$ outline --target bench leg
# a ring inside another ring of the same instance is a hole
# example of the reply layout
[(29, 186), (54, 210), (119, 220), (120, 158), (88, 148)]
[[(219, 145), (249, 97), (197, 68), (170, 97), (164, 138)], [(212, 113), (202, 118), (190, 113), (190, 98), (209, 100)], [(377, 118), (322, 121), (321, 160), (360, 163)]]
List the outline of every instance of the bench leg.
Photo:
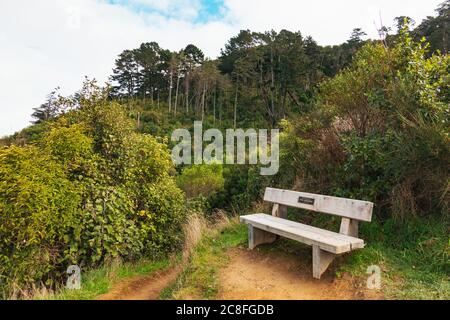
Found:
[(253, 225), (248, 225), (248, 233), (249, 245), (249, 249), (252, 250), (259, 245), (264, 244), (272, 243), (277, 239), (276, 235), (259, 229), (252, 226)]
[(342, 234), (354, 237), (358, 237), (358, 221), (346, 218), (342, 218), (340, 229), (340, 234)]
[(317, 279), (320, 279), (322, 275), (327, 269), (334, 259), (335, 255), (331, 253), (325, 251), (321, 249), (317, 246), (313, 245), (313, 277)]

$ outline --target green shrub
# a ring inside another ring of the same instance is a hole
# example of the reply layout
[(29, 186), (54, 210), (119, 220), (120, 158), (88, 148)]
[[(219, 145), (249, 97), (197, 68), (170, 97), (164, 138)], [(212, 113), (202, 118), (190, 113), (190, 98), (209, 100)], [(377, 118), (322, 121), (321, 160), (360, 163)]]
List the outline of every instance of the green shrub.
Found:
[(65, 237), (75, 225), (80, 201), (80, 194), (76, 187), (66, 177), (63, 167), (59, 164), (49, 155), (34, 146), (20, 147), (11, 146), (0, 151), (0, 261), (0, 290), (14, 282), (18, 284), (28, 284), (43, 280), (47, 284), (51, 284), (50, 274), (67, 261), (66, 257), (62, 252), (67, 249)]
[(436, 55), (426, 59), (427, 44), (413, 42), (405, 29), (400, 34), (398, 42), (394, 48), (387, 48), (381, 43), (369, 43), (356, 54), (351, 66), (320, 86), (320, 94), (315, 108), (299, 119), (284, 124), (285, 130), (282, 139), (282, 157), (281, 176), (296, 175), (295, 185), (305, 190), (353, 198), (366, 199), (376, 203), (376, 212), (379, 216), (404, 218), (413, 215), (425, 215), (437, 212), (448, 213), (449, 204), (448, 183), (448, 165), (450, 157), (448, 96), (444, 93), (448, 87), (449, 56)]
[(271, 186), (275, 186), (273, 177), (260, 176), (260, 167), (256, 165), (226, 165), (223, 170), (224, 184), (224, 188), (209, 198), (210, 207), (215, 208), (222, 208), (234, 214), (240, 214), (244, 211), (249, 209), (255, 201), (260, 201), (262, 198), (266, 187)]
[(190, 198), (203, 197), (207, 198), (222, 190), (224, 186), (223, 170), (222, 165), (217, 164), (205, 165), (195, 165), (185, 168), (182, 173), (177, 179), (177, 183), (186, 194)]
[(140, 202), (140, 210), (136, 218), (136, 222), (139, 228), (145, 233), (144, 246), (145, 253), (148, 255), (160, 255), (180, 248), (183, 239), (182, 224), (186, 215), (185, 201), (183, 192), (177, 187), (174, 181), (170, 179), (166, 179), (154, 184), (150, 183), (142, 186), (141, 193), (145, 195)]
[(93, 140), (86, 135), (86, 130), (81, 124), (76, 124), (68, 127), (58, 126), (53, 128), (47, 132), (42, 140), (44, 145), (56, 159), (64, 165), (70, 165), (72, 166), (78, 162), (80, 158), (88, 158), (93, 152)]
[(175, 171), (167, 145), (157, 141), (154, 137), (147, 135), (134, 135), (130, 146), (128, 180), (127, 184), (132, 192), (137, 214), (134, 218), (140, 230), (144, 232), (144, 249), (147, 254), (158, 254), (171, 251), (180, 247), (182, 239), (181, 229), (186, 213), (186, 206), (185, 195), (176, 185), (175, 180), (170, 174)]
[(72, 103), (77, 108), (46, 125), (47, 129), (37, 141), (35, 146), (18, 147), (14, 146), (0, 149), (0, 293), (7, 297), (14, 288), (25, 290), (41, 284), (55, 287), (61, 284), (68, 266), (74, 263), (85, 269), (97, 267), (114, 259), (130, 260), (145, 256), (165, 255), (180, 247), (183, 239), (182, 226), (186, 212), (185, 196), (177, 186), (171, 174), (175, 172), (167, 145), (151, 136), (134, 133), (124, 107), (106, 99), (106, 93), (96, 87), (94, 83), (88, 82)]
[(77, 223), (72, 232), (67, 234), (67, 239), (70, 245), (69, 250), (64, 253), (70, 257), (72, 262), (84, 267), (94, 267), (114, 258), (120, 258), (129, 259), (137, 257), (141, 255), (143, 248), (143, 239), (146, 233), (138, 227), (134, 221), (136, 213), (134, 210), (134, 204), (131, 197), (127, 194), (127, 190), (120, 187), (108, 187), (97, 185), (93, 185), (85, 186), (79, 185), (83, 191), (83, 202), (80, 213), (77, 217)]

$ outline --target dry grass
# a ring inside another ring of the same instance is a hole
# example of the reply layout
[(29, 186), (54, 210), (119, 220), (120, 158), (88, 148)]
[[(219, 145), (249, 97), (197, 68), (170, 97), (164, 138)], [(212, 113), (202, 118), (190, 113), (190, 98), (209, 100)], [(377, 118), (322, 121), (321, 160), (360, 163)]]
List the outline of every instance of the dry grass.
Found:
[(187, 261), (192, 252), (202, 238), (202, 235), (207, 226), (207, 222), (203, 215), (198, 213), (194, 213), (189, 215), (183, 227), (183, 229), (185, 236), (185, 240), (184, 244), (182, 258), (183, 256), (183, 261)]
[(182, 255), (183, 261), (187, 261), (195, 248), (201, 240), (206, 231), (213, 232), (219, 231), (230, 224), (230, 220), (224, 211), (217, 211), (214, 216), (214, 221), (210, 222), (206, 220), (206, 219), (202, 213), (193, 213), (189, 215), (183, 227), (185, 238)]
[(35, 285), (34, 283), (29, 289), (22, 289), (14, 283), (12, 286), (11, 292), (7, 300), (32, 300), (36, 299), (40, 300), (42, 299), (46, 299), (54, 294), (54, 290), (48, 288), (43, 284)]
[(391, 211), (393, 212), (394, 216), (402, 218), (406, 216), (411, 215), (415, 216), (417, 213), (417, 207), (413, 190), (412, 182), (406, 181), (405, 182), (398, 184), (392, 189), (391, 196)]

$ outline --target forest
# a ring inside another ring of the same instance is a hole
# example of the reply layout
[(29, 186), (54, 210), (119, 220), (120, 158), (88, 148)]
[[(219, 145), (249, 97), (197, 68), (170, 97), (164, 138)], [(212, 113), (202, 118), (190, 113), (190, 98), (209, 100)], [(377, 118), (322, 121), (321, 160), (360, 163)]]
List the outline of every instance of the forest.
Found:
[[(275, 187), (375, 202), (374, 222), (362, 228), (361, 233), (372, 246), (348, 263), (356, 269), (368, 259), (374, 259), (405, 280), (400, 286), (396, 281), (384, 295), (395, 297), (413, 282), (412, 298), (449, 298), (449, 248), (450, 80), (450, 4), (448, 0), (438, 7), (435, 15), (417, 24), (407, 16), (396, 17), (397, 30), (381, 27), (378, 39), (365, 40), (365, 31), (355, 27), (346, 43), (334, 46), (319, 46), (312, 37), (288, 30), (260, 32), (243, 30), (227, 42), (217, 59), (206, 59), (202, 50), (193, 44), (174, 52), (161, 48), (157, 42), (142, 43), (138, 48), (124, 50), (117, 58), (108, 83), (104, 86), (87, 77), (81, 89), (71, 96), (61, 96), (57, 87), (42, 105), (34, 108), (32, 125), (0, 141), (0, 298), (33, 298), (34, 293), (43, 288), (58, 293), (63, 286), (68, 265), (78, 265), (84, 270), (95, 271), (116, 264), (163, 261), (169, 257), (190, 254), (189, 266), (163, 298), (177, 298), (185, 285), (192, 285), (202, 298), (212, 297), (210, 289), (199, 284), (207, 272), (195, 279), (193, 275), (204, 267), (193, 256), (205, 253), (204, 242), (214, 244), (207, 232), (192, 241), (192, 229), (197, 220), (211, 227), (260, 208), (265, 187)], [(203, 121), (204, 128), (280, 129), (280, 170), (275, 176), (261, 176), (259, 165), (210, 165), (174, 166), (171, 157), (170, 133), (179, 128), (193, 129), (194, 121)], [(321, 217), (289, 212), (295, 220), (306, 219), (315, 225), (336, 225), (338, 219), (324, 221)], [(225, 235), (242, 229), (232, 224)]]

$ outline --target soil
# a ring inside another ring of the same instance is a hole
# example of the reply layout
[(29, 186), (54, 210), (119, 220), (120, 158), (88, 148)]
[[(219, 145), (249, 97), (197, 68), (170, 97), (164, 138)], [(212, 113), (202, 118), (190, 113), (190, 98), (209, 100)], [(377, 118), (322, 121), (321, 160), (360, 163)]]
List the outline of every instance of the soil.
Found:
[(346, 273), (338, 279), (328, 270), (319, 281), (312, 277), (311, 262), (305, 261), (296, 255), (262, 252), (258, 250), (250, 251), (245, 249), (233, 248), (229, 253), (231, 260), (227, 267), (220, 271), (220, 279), (221, 289), (217, 298), (225, 300), (361, 300), (365, 299), (372, 300), (383, 299), (380, 293), (366, 290), (361, 280), (356, 280)]
[(173, 268), (168, 270), (160, 272), (157, 272), (151, 276), (146, 277), (144, 276), (131, 278), (120, 282), (113, 286), (113, 287), (108, 293), (98, 296), (96, 300), (159, 300), (160, 295), (163, 290), (175, 281), (180, 271), (180, 268)]

